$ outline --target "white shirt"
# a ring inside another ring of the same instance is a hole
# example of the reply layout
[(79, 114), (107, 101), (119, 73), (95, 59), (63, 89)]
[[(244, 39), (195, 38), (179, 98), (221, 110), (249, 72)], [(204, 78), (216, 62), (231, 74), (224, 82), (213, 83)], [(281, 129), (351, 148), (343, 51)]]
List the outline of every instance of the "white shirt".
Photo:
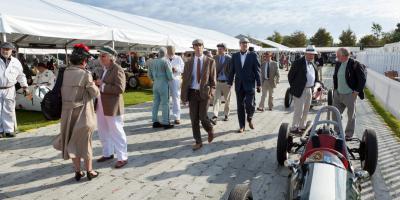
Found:
[[(197, 62), (200, 57), (200, 72), (202, 72), (203, 66), (203, 61), (204, 55), (202, 55), (199, 57), (195, 56), (194, 59), (192, 74), (192, 80), (191, 89), (194, 89), (199, 90), (200, 88), (200, 83), (197, 82), (197, 75), (198, 77), (197, 70)], [(201, 76), (200, 74), (199, 76)]]
[(3, 60), (4, 59), (0, 59), (0, 87), (11, 87), (15, 85), (18, 81), (20, 83), (21, 87), (26, 87), (28, 86), (25, 74), (23, 73), (23, 69), (21, 64), (17, 58), (11, 57), (11, 59), (9, 63), (7, 68), (6, 65)]
[(241, 53), (240, 53), (242, 68), (243, 68), (245, 62), (246, 56), (247, 58), (248, 51), (245, 51), (247, 52), (242, 55)]
[(265, 72), (264, 76), (266, 80), (270, 79), (268, 77), (268, 69), (270, 66), (270, 62), (266, 62), (264, 68), (265, 66)]
[[(101, 80), (102, 82), (108, 70), (106, 69), (108, 68), (103, 67), (103, 74), (102, 75)], [(101, 92), (104, 92), (105, 83), (102, 83), (101, 88)]]
[(311, 62), (306, 61), (307, 71), (307, 75), (306, 73), (307, 80), (305, 88), (306, 87), (313, 87), (315, 82), (315, 71), (313, 66)]
[(180, 79), (181, 74), (183, 73), (184, 67), (184, 63), (181, 57), (176, 55), (175, 54), (172, 58), (172, 60), (168, 58), (168, 60), (170, 63), (172, 68), (175, 68), (175, 72), (173, 74), (173, 78), (176, 79), (176, 78)]
[(40, 86), (46, 86), (51, 89), (54, 87), (56, 77), (55, 76), (53, 72), (47, 69), (42, 72), (39, 72), (36, 76), (34, 81), (33, 82), (35, 85)]

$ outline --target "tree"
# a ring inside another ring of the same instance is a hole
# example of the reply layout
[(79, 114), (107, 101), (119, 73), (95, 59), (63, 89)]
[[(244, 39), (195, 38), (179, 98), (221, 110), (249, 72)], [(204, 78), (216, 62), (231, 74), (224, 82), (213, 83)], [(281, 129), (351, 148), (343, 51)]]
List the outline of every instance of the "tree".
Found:
[(329, 32), (327, 32), (325, 28), (319, 28), (317, 32), (310, 38), (310, 42), (314, 45), (320, 47), (325, 47), (332, 46), (333, 44), (333, 38)]
[(382, 31), (382, 26), (380, 24), (376, 23), (373, 22), (371, 29), (374, 36), (379, 39), (381, 37)]
[(304, 32), (300, 31), (296, 31), (289, 36), (284, 36), (283, 39), (282, 44), (291, 47), (305, 47), (307, 43), (307, 37)]
[(344, 47), (351, 47), (356, 45), (357, 38), (353, 31), (349, 28), (347, 30), (343, 30), (340, 36), (339, 35), (339, 39), (340, 41), (339, 46)]
[(369, 34), (371, 35), (366, 35), (360, 39), (360, 42), (359, 40), (360, 45), (364, 46), (365, 47), (373, 47), (381, 45), (379, 43), (379, 39), (373, 35)]
[(283, 38), (281, 34), (279, 32), (275, 31), (274, 30), (274, 34), (268, 37), (267, 39), (275, 42), (281, 44), (283, 42)]

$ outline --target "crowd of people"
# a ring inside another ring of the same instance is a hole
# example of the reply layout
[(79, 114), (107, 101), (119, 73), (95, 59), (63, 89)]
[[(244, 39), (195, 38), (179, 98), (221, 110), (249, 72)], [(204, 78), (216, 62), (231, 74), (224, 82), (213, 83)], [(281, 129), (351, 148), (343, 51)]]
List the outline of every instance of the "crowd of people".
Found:
[[(211, 143), (215, 137), (214, 125), (219, 121), (221, 98), (224, 97), (223, 122), (230, 119), (230, 107), (232, 90), (236, 93), (238, 125), (238, 133), (246, 132), (246, 121), (250, 129), (255, 129), (254, 116), (256, 109), (261, 112), (273, 110), (274, 89), (280, 81), (280, 68), (278, 62), (274, 61), (272, 52), (265, 52), (261, 56), (249, 48), (249, 40), (243, 37), (239, 42), (240, 51), (229, 55), (227, 44), (219, 43), (215, 53), (204, 50), (204, 42), (198, 38), (191, 43), (195, 54), (183, 58), (176, 54), (173, 46), (161, 47), (156, 58), (154, 54), (140, 64), (148, 67), (148, 76), (153, 82), (152, 128), (170, 129), (181, 123), (181, 105), (188, 105), (194, 142), (191, 149), (197, 150), (203, 147), (200, 123), (208, 135), (208, 142)], [(60, 134), (53, 143), (54, 147), (61, 151), (63, 159), (72, 159), (77, 182), (86, 175), (89, 180), (98, 177), (99, 173), (92, 168), (92, 135), (96, 128), (103, 148), (102, 155), (96, 162), (102, 162), (116, 158), (115, 168), (122, 168), (128, 163), (127, 140), (123, 127), (124, 104), (122, 95), (125, 90), (126, 81), (123, 69), (118, 61), (120, 57), (116, 50), (108, 46), (100, 47), (97, 63), (91, 66), (87, 64), (93, 62), (87, 46), (83, 44), (76, 44), (69, 58), (70, 63), (62, 74), (63, 78), (61, 90), (62, 106)], [(312, 92), (315, 83), (321, 81), (321, 69), (323, 65), (314, 46), (308, 45), (303, 56), (293, 60), (287, 70), (291, 93), (294, 99), (294, 110), (291, 131), (299, 133), (305, 130), (308, 112), (310, 107)], [(339, 48), (337, 52), (338, 59), (333, 77), (335, 93), (333, 103), (342, 114), (347, 107), (348, 121), (345, 132), (347, 138), (353, 137), (356, 117), (355, 108), (357, 97), (364, 98), (363, 90), (365, 86), (366, 78), (365, 66), (350, 57), (350, 52), (345, 48)], [(14, 85), (18, 82), (24, 91), (29, 94), (27, 79), (20, 61), (11, 55), (14, 46), (10, 43), (1, 43), (0, 70), (0, 137), (15, 137), (15, 89)], [(55, 76), (48, 71), (45, 64), (37, 63), (38, 77), (33, 84), (46, 84), (50, 87), (54, 85)], [(263, 94), (257, 108), (255, 92)], [(283, 56), (283, 63), (289, 64), (291, 58)], [(213, 107), (211, 118), (207, 114), (211, 103)], [(82, 171), (81, 162), (83, 158), (86, 172)], [(161, 108), (162, 118), (158, 119), (158, 113)], [(264, 102), (268, 95), (267, 108)]]

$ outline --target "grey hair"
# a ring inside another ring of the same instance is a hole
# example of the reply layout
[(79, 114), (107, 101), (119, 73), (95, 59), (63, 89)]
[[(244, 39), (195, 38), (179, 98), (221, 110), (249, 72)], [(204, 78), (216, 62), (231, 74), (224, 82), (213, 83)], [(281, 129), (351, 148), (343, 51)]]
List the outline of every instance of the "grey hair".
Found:
[(173, 54), (175, 54), (175, 47), (173, 46), (167, 46), (167, 51), (169, 51)]
[(346, 48), (342, 47), (338, 49), (338, 51), (341, 55), (346, 57), (350, 56), (350, 51)]
[(167, 49), (165, 47), (161, 47), (159, 50), (158, 54), (159, 58), (165, 57), (167, 52)]

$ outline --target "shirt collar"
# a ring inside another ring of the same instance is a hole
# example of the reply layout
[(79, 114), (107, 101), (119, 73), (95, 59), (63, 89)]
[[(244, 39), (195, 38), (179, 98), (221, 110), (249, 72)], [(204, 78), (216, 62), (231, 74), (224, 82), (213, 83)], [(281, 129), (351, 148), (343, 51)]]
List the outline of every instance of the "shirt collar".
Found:
[(240, 50), (240, 54), (243, 56), (249, 53), (247, 52), (249, 51), (242, 52)]
[(200, 58), (201, 61), (204, 57), (204, 54), (203, 54), (199, 57), (195, 55), (195, 59), (198, 60)]

